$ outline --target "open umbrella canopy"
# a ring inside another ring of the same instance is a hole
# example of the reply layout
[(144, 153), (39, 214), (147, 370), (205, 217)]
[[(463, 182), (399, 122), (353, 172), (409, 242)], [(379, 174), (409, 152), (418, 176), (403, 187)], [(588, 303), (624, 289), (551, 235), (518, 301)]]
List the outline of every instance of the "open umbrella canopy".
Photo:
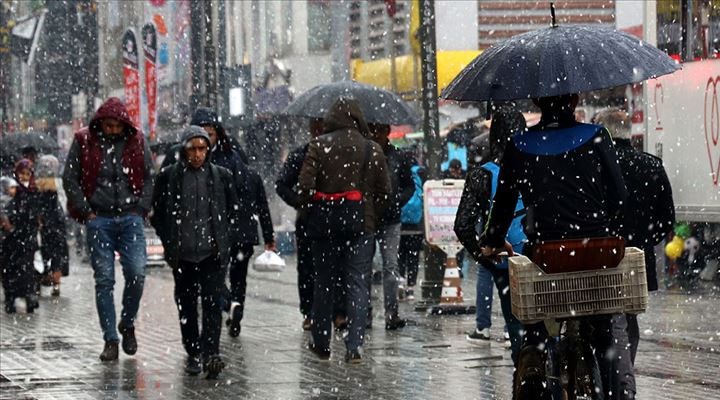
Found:
[(662, 51), (634, 36), (608, 28), (592, 26), (554, 26), (514, 36), (494, 45), (482, 53), (461, 72), (442, 93), (441, 98), (462, 101), (500, 101), (546, 97), (584, 92), (628, 84), (671, 73), (680, 68), (678, 64)]
[(391, 92), (372, 86), (352, 81), (341, 81), (314, 87), (301, 95), (286, 108), (283, 113), (289, 115), (313, 118), (324, 118), (325, 114), (340, 97), (352, 98), (357, 100), (367, 122), (372, 123), (396, 125), (410, 125), (416, 122), (415, 113), (400, 97)]
[(59, 147), (57, 142), (51, 135), (44, 133), (27, 132), (29, 133), (15, 133), (6, 135), (0, 139), (0, 147), (7, 151), (15, 153), (21, 153), (23, 148), (32, 147), (39, 153), (54, 153)]

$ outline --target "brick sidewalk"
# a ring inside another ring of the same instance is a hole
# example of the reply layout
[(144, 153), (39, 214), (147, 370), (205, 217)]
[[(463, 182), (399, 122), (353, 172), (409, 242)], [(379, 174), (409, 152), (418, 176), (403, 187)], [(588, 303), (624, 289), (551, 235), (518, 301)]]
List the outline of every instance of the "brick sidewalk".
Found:
[[(473, 316), (430, 316), (412, 311), (412, 304), (402, 303), (401, 313), (414, 321), (407, 327), (397, 332), (386, 332), (378, 314), (366, 341), (364, 363), (350, 366), (342, 360), (344, 345), (339, 339), (333, 342), (333, 359), (329, 362), (320, 362), (303, 348), (310, 335), (301, 330), (294, 267), (280, 274), (250, 272), (248, 279), (248, 298), (242, 332), (238, 339), (230, 338), (223, 330), (221, 352), (228, 365), (218, 382), (183, 375), (185, 354), (181, 342), (176, 310), (172, 298), (172, 277), (168, 268), (149, 269), (137, 327), (139, 350), (134, 358), (121, 353), (119, 362), (101, 363), (97, 358), (103, 344), (95, 310), (92, 275), (88, 265), (74, 263), (71, 277), (64, 280), (60, 299), (45, 297), (35, 315), (0, 314), (0, 399), (58, 399), (161, 398), (184, 399), (245, 398), (276, 399), (318, 398), (419, 399), (432, 398), (485, 399), (508, 399), (512, 372), (510, 354), (499, 341), (480, 348), (467, 342), (463, 335), (475, 325)], [(637, 360), (639, 399), (703, 399), (720, 398), (720, 335), (720, 298), (706, 295), (687, 295), (663, 292), (651, 296), (651, 310), (641, 317), (642, 340)], [(500, 337), (503, 327), (495, 304), (493, 334)], [(465, 292), (473, 295), (474, 282), (465, 282)], [(376, 296), (375, 311), (382, 312), (381, 296)], [(118, 269), (117, 288), (121, 288), (122, 277)], [(115, 291), (118, 306), (120, 293)]]

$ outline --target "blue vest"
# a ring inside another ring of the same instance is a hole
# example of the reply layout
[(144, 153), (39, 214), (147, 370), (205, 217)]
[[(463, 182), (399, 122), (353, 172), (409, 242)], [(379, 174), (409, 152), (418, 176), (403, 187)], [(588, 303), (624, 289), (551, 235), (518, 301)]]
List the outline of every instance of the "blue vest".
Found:
[[(521, 254), (524, 246), (527, 240), (522, 223), (522, 219), (525, 214), (525, 208), (521, 197), (519, 197), (515, 207), (515, 215), (507, 232), (506, 239), (512, 246), (515, 253)], [(498, 165), (493, 162), (488, 162), (480, 167), (492, 173), (491, 200), (494, 199), (496, 193), (500, 169)]]
[(423, 190), (422, 181), (418, 173), (421, 167), (416, 165), (411, 168), (412, 179), (415, 185), (415, 190), (412, 196), (401, 210), (401, 223), (406, 224), (417, 224), (422, 221), (423, 213)]

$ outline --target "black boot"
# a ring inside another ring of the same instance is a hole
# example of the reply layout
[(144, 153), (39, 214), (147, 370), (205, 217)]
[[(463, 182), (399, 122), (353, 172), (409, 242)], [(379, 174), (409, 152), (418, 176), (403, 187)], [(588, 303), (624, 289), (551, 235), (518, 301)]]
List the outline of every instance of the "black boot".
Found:
[(113, 361), (118, 359), (118, 342), (107, 341), (105, 344), (103, 352), (101, 353), (99, 357), (101, 361)]
[(217, 379), (219, 375), (224, 368), (225, 364), (222, 360), (219, 355), (212, 355), (207, 358), (204, 364), (204, 370), (207, 372), (206, 379)]
[(134, 327), (126, 327), (121, 324), (118, 326), (118, 330), (122, 337), (122, 347), (124, 352), (129, 355), (134, 355), (137, 350), (137, 343), (136, 338), (134, 332)]

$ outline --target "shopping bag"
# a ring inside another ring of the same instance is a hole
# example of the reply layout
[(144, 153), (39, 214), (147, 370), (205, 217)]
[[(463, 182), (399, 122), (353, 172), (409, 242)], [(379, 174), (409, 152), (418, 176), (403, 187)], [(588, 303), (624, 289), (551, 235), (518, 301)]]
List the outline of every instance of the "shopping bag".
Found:
[(276, 253), (270, 250), (266, 250), (256, 258), (253, 263), (253, 269), (260, 272), (280, 272), (284, 270), (285, 266), (285, 261)]
[(45, 266), (43, 261), (42, 256), (40, 251), (36, 251), (34, 254), (33, 266), (36, 271), (41, 274), (45, 273)]

